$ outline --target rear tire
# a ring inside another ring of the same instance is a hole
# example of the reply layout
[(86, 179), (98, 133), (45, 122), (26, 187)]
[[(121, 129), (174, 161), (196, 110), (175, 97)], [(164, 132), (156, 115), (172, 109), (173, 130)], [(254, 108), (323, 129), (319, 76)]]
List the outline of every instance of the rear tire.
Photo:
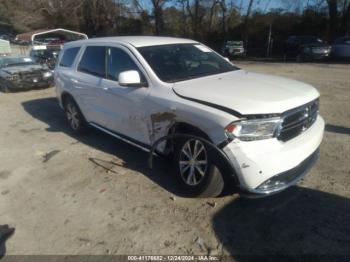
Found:
[(209, 197), (216, 197), (220, 195), (224, 188), (224, 179), (219, 169), (216, 164), (218, 162), (217, 157), (212, 150), (204, 143), (197, 139), (190, 138), (186, 139), (182, 139), (175, 147), (175, 153), (174, 164), (176, 173), (175, 174), (177, 179), (184, 194), (191, 197), (200, 197), (204, 198)]
[(66, 118), (68, 122), (70, 127), (73, 131), (74, 133), (78, 134), (82, 134), (86, 133), (88, 129), (88, 125), (84, 117), (75, 101), (71, 98), (67, 98), (64, 104), (65, 114), (66, 112)]
[(9, 88), (5, 85), (1, 85), (1, 86), (0, 90), (4, 93), (9, 93), (10, 92)]

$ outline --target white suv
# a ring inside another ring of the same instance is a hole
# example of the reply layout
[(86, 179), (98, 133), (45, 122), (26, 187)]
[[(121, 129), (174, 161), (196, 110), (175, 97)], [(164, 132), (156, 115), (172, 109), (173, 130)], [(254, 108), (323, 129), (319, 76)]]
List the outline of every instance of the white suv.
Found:
[(85, 131), (88, 126), (92, 126), (147, 151), (155, 147), (155, 153), (172, 156), (175, 164), (174, 168), (176, 176), (185, 192), (193, 196), (218, 196), (227, 184), (232, 186), (232, 180), (243, 194), (258, 196), (263, 196), (278, 192), (294, 184), (309, 171), (318, 158), (318, 149), (322, 139), (324, 130), (324, 120), (318, 114), (319, 102), (319, 94), (316, 89), (307, 84), (279, 77), (247, 72), (237, 67), (206, 46), (195, 41), (177, 38), (136, 36), (138, 37), (122, 37), (100, 38), (72, 42), (65, 45), (55, 71), (55, 78), (57, 94), (60, 105), (64, 109), (71, 128), (78, 133)]

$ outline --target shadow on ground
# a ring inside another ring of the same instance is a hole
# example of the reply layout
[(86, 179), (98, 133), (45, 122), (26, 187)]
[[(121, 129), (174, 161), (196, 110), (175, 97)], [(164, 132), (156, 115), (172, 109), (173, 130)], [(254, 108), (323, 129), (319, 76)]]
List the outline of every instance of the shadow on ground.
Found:
[(0, 225), (0, 259), (5, 256), (6, 252), (6, 245), (5, 245), (8, 238), (10, 238), (14, 233), (15, 229), (10, 227), (7, 225)]
[[(235, 200), (217, 212), (213, 219), (213, 227), (219, 240), (223, 243), (224, 248), (231, 254), (236, 261), (246, 261), (256, 257), (260, 261), (269, 261), (261, 255), (275, 256), (279, 260), (284, 258), (290, 261), (298, 257), (302, 261), (309, 261), (311, 257), (318, 261), (322, 260), (341, 261), (349, 261), (350, 257), (350, 199), (310, 189), (295, 187), (276, 195), (261, 199), (240, 199)], [(310, 255), (319, 256), (313, 258)]]
[(329, 132), (341, 134), (350, 134), (350, 128), (344, 127), (345, 126), (340, 126), (329, 124), (327, 124), (325, 128), (327, 132)]
[[(172, 176), (169, 163), (166, 159), (158, 157), (154, 158), (154, 165), (153, 169), (150, 169), (147, 162), (149, 154), (126, 143), (112, 137), (97, 130), (92, 129), (90, 133), (86, 135), (78, 137), (71, 131), (67, 122), (66, 123), (64, 112), (59, 106), (56, 98), (44, 98), (23, 102), (22, 105), (25, 111), (35, 118), (45, 123), (49, 126), (46, 130), (49, 132), (62, 132), (78, 140), (78, 142), (83, 143), (104, 152), (115, 155), (123, 161), (123, 167), (139, 172), (143, 174), (168, 191), (176, 195), (183, 196), (177, 186), (176, 181)], [(113, 165), (121, 165), (112, 161), (93, 158), (89, 158), (88, 160), (105, 170), (112, 171)]]

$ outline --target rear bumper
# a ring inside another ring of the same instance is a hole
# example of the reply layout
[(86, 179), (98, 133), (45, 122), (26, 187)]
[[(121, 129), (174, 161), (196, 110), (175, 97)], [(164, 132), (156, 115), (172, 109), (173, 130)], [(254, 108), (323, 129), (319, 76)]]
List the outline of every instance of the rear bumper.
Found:
[(314, 124), (306, 131), (298, 136), (286, 142), (275, 139), (268, 139), (264, 140), (247, 142), (239, 141), (233, 141), (223, 149), (235, 169), (240, 188), (243, 194), (261, 196), (268, 195), (282, 191), (288, 187), (296, 184), (312, 167), (316, 163), (319, 154), (318, 149), (323, 137), (324, 127), (325, 123), (322, 117), (319, 115)]
[(236, 56), (242, 56), (246, 53), (243, 51), (234, 51), (229, 53), (231, 54), (229, 55)]
[(330, 57), (330, 53), (312, 53), (310, 56), (311, 58), (316, 59), (326, 59)]

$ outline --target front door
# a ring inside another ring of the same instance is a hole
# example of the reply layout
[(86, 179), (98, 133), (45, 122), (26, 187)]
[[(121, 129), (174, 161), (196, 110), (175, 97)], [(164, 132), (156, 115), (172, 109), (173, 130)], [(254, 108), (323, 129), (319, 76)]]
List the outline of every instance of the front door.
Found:
[(138, 71), (141, 77), (142, 81), (146, 82), (144, 75), (137, 62), (133, 57), (130, 51), (122, 47), (107, 47), (106, 70), (106, 77), (102, 81), (102, 90), (100, 99), (101, 107), (104, 107), (105, 119), (104, 127), (114, 132), (132, 139), (147, 145), (150, 145), (150, 138), (148, 126), (148, 122), (149, 118), (147, 114), (149, 89), (148, 87), (141, 87), (121, 86), (118, 82), (118, 77), (121, 72), (130, 70), (134, 70)]

